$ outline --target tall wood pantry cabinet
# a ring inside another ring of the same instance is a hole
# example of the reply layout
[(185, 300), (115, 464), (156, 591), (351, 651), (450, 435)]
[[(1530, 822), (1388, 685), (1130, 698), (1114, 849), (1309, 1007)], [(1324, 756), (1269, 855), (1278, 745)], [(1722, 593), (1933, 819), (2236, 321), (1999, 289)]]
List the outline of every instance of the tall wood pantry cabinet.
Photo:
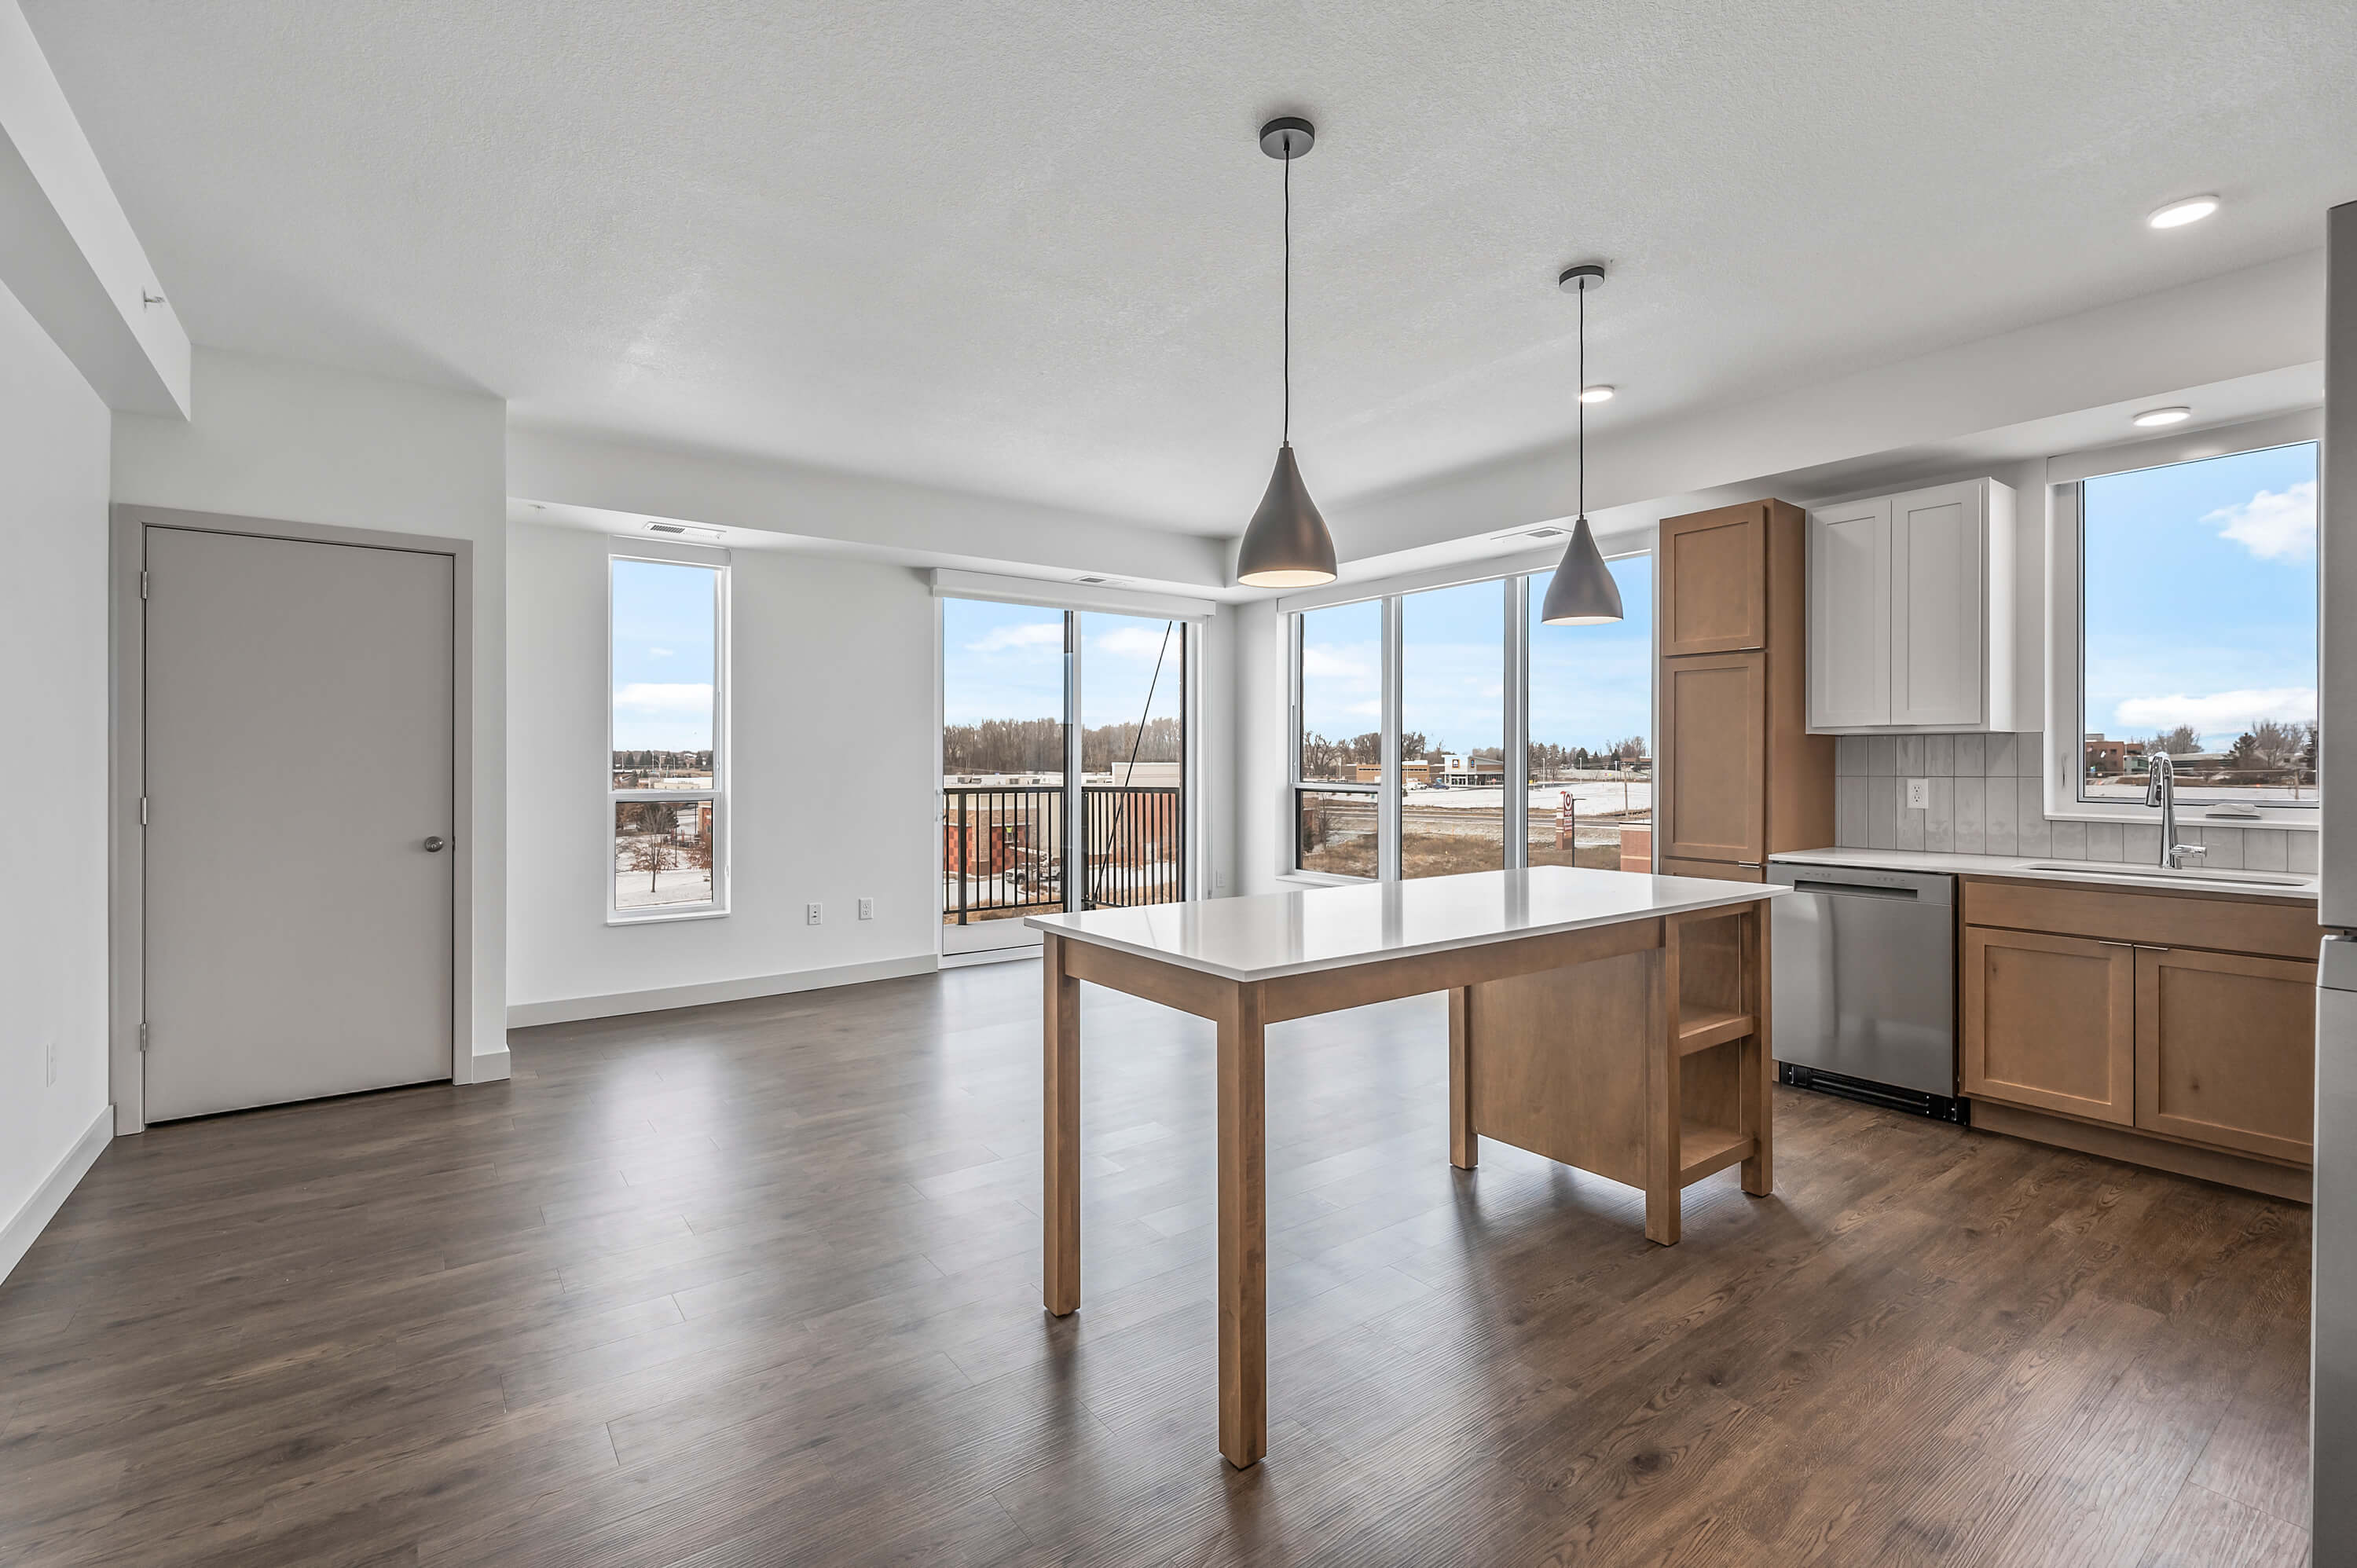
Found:
[(1824, 847), (1834, 843), (1835, 740), (1808, 733), (1806, 722), (1806, 547), (1803, 513), (1781, 500), (1762, 500), (1665, 520), (1660, 524), (1657, 700), (1660, 706), (1655, 809), (1659, 869), (1663, 873), (1760, 882), (1770, 854)]

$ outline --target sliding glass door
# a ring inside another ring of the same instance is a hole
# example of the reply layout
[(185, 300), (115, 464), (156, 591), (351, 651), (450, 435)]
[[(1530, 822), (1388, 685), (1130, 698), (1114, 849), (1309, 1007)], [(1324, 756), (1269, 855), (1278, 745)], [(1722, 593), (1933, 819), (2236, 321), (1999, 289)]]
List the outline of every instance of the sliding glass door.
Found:
[(1179, 900), (1187, 887), (1189, 638), (1185, 622), (953, 598), (942, 599), (941, 895), (945, 954), (1037, 944), (1038, 937), (1021, 919), (1028, 914)]

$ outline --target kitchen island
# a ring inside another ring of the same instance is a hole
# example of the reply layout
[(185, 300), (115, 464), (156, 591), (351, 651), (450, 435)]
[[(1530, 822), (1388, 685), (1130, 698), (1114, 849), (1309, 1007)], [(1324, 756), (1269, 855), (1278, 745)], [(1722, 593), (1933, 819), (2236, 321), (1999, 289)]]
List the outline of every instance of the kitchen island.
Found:
[(1738, 1164), (1746, 1193), (1772, 1190), (1765, 903), (1784, 890), (1761, 885), (1555, 866), (1028, 918), (1043, 933), (1044, 1305), (1059, 1316), (1080, 1306), (1080, 982), (1098, 983), (1213, 1020), (1217, 1028), (1219, 1425), (1221, 1452), (1238, 1468), (1256, 1463), (1266, 1448), (1265, 1029), (1273, 1023), (1436, 991), (1449, 993), (1449, 1159), (1469, 1171), (1485, 1135), (1643, 1189), (1646, 1236), (1665, 1246), (1678, 1241), (1684, 1186)]

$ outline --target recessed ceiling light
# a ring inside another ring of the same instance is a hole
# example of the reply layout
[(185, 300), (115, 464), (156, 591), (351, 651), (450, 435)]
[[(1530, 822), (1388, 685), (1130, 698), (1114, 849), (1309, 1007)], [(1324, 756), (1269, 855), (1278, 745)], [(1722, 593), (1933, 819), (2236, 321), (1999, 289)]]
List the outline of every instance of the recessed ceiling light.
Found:
[(2142, 411), (2133, 415), (2131, 423), (2137, 427), (2152, 427), (2174, 424), (2190, 418), (2192, 411), (2183, 404)]
[(2158, 230), (2172, 229), (2194, 223), (2215, 213), (2222, 203), (2215, 195), (2202, 195), (2171, 202), (2152, 212), (2147, 219), (2148, 226)]
[(1579, 393), (1579, 401), (1584, 403), (1594, 404), (1610, 401), (1615, 396), (1616, 389), (1609, 384), (1595, 384), (1585, 387)]

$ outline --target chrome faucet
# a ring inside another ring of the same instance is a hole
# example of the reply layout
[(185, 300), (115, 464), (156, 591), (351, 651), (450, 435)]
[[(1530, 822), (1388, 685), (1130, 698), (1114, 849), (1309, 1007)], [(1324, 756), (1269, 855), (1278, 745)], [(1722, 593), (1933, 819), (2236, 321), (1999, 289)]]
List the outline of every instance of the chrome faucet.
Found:
[(2147, 806), (2157, 806), (2162, 811), (2160, 865), (2168, 869), (2184, 869), (2185, 856), (2206, 856), (2206, 846), (2177, 843), (2173, 759), (2168, 752), (2155, 750), (2147, 757)]

